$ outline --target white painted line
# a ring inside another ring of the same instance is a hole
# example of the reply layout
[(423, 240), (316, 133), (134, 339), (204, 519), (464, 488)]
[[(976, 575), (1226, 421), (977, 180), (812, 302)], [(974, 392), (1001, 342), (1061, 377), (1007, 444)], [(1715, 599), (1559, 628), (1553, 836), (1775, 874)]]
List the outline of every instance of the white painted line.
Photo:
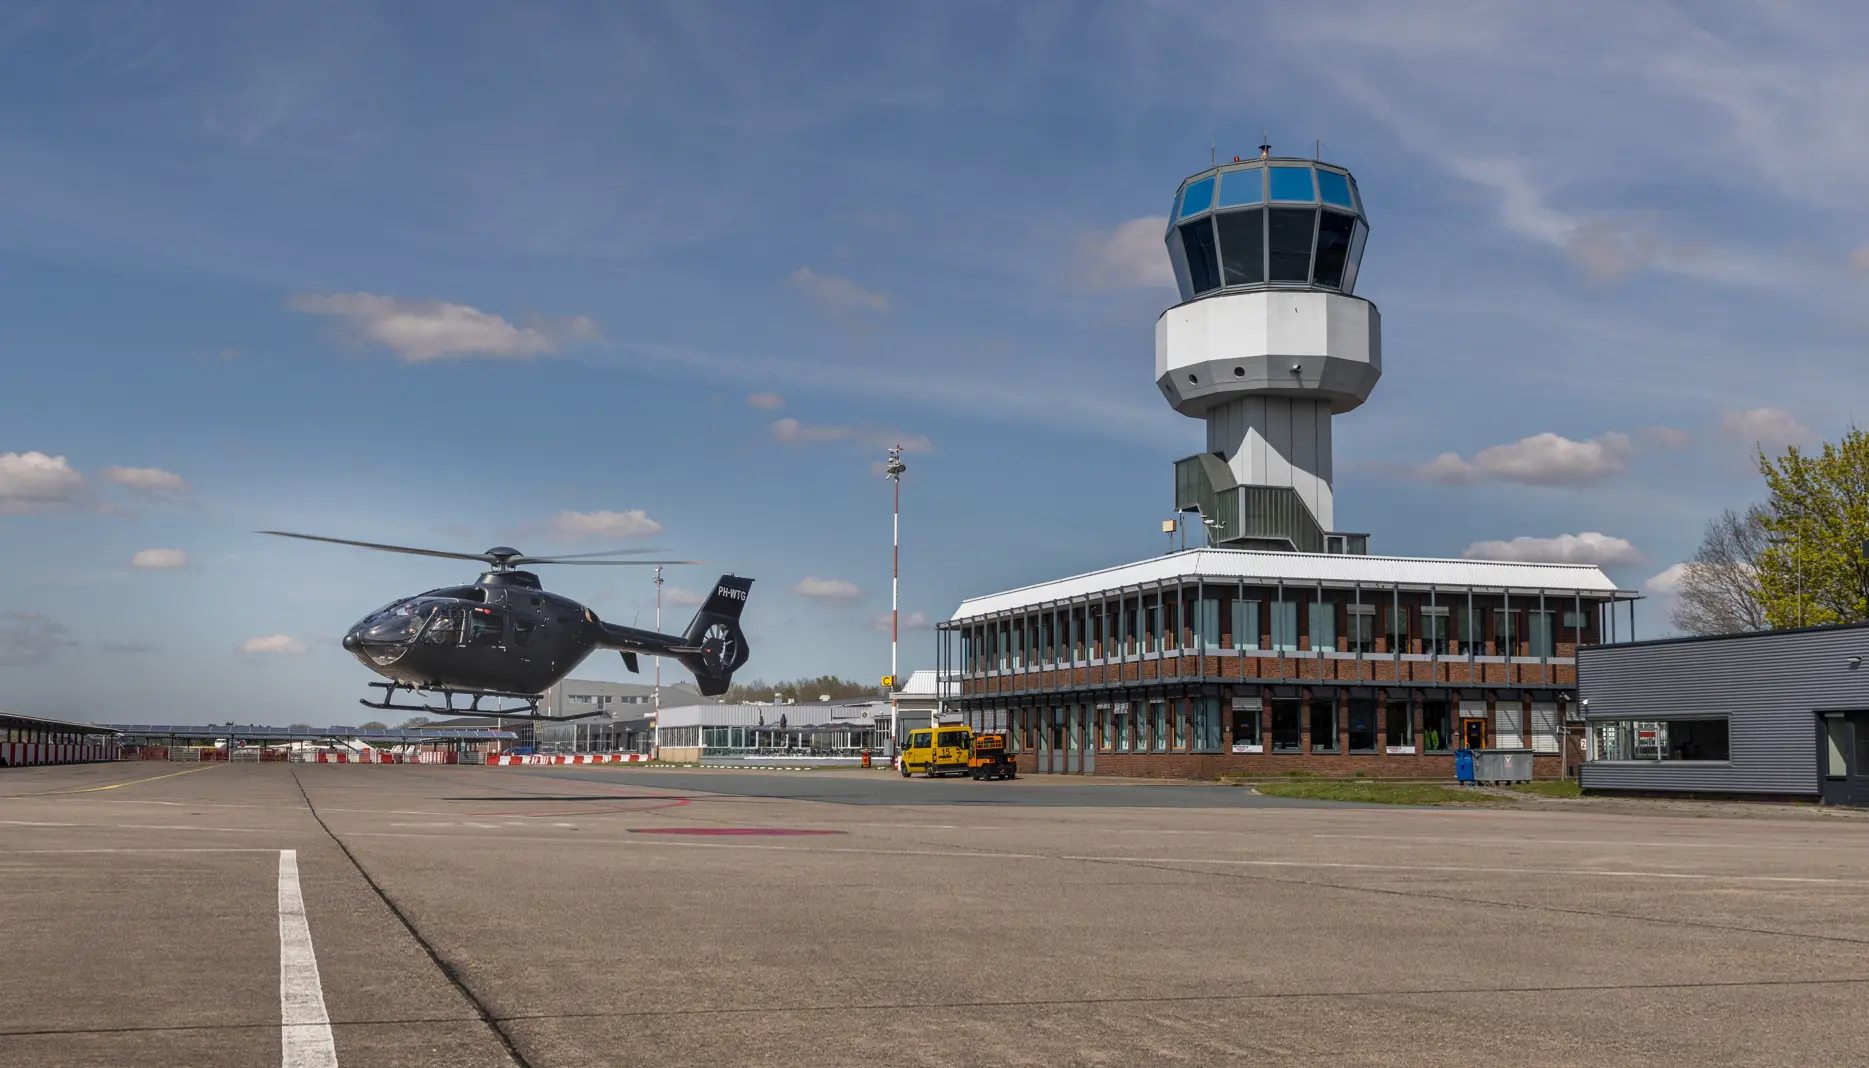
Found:
[(278, 905), (280, 938), (281, 1068), (337, 1068), (335, 1049), (299, 882), (296, 850), (280, 850), (279, 859)]
[(1068, 855), (1054, 858), (1059, 860), (1125, 863), (1194, 864), (1278, 868), (1337, 869), (1396, 872), (1464, 873), (1718, 881), (1755, 882), (1802, 884), (1867, 885), (1869, 881), (1864, 879), (1650, 871), (1611, 869), (1584, 869), (1395, 864), (1283, 860), (1256, 860), (1135, 856)]

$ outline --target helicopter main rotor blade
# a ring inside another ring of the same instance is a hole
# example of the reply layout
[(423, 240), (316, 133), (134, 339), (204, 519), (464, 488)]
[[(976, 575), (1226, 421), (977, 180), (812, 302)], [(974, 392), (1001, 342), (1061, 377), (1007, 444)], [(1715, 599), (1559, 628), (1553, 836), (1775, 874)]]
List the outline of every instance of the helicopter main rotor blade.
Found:
[(396, 553), (490, 563), (495, 563), (494, 558), (486, 554), (471, 554), (367, 542), (297, 533), (267, 530), (257, 532), (262, 534), (338, 544)]
[(633, 548), (629, 549), (617, 549), (594, 552), (570, 554), (555, 554), (548, 556), (538, 556), (524, 555), (512, 558), (509, 562), (515, 566), (526, 563), (548, 561), (561, 561), (625, 555), (642, 555), (665, 551), (660, 548)]
[(514, 563), (572, 566), (651, 566), (704, 564), (704, 561), (684, 560), (601, 560), (558, 558), (525, 558)]

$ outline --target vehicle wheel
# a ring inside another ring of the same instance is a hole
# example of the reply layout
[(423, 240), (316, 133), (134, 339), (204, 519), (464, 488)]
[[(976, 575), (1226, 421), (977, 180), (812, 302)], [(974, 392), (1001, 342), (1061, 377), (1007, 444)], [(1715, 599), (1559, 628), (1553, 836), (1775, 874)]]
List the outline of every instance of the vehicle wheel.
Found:
[(900, 773), (903, 778), (907, 779), (911, 777), (911, 771), (905, 761), (900, 768)]

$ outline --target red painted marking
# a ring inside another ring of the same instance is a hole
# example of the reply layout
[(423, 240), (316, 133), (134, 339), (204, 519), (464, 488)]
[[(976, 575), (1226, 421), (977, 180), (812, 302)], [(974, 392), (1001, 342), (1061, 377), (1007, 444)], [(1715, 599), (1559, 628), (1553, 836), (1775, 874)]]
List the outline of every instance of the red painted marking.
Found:
[(844, 834), (849, 832), (834, 830), (795, 829), (783, 828), (728, 828), (706, 827), (684, 828), (669, 827), (665, 828), (640, 828), (630, 829), (630, 833), (646, 834), (701, 835), (794, 836)]

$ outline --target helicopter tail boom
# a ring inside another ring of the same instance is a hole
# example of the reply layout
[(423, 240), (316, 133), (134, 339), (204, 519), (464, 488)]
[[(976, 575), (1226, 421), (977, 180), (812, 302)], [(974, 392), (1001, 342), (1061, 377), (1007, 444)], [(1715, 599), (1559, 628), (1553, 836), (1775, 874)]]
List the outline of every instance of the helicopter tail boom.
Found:
[(627, 664), (637, 654), (674, 657), (694, 674), (699, 692), (706, 696), (720, 696), (730, 687), (733, 673), (746, 662), (750, 653), (739, 622), (753, 579), (727, 575), (721, 577), (682, 635), (667, 635), (603, 622), (603, 644), (623, 651)]

